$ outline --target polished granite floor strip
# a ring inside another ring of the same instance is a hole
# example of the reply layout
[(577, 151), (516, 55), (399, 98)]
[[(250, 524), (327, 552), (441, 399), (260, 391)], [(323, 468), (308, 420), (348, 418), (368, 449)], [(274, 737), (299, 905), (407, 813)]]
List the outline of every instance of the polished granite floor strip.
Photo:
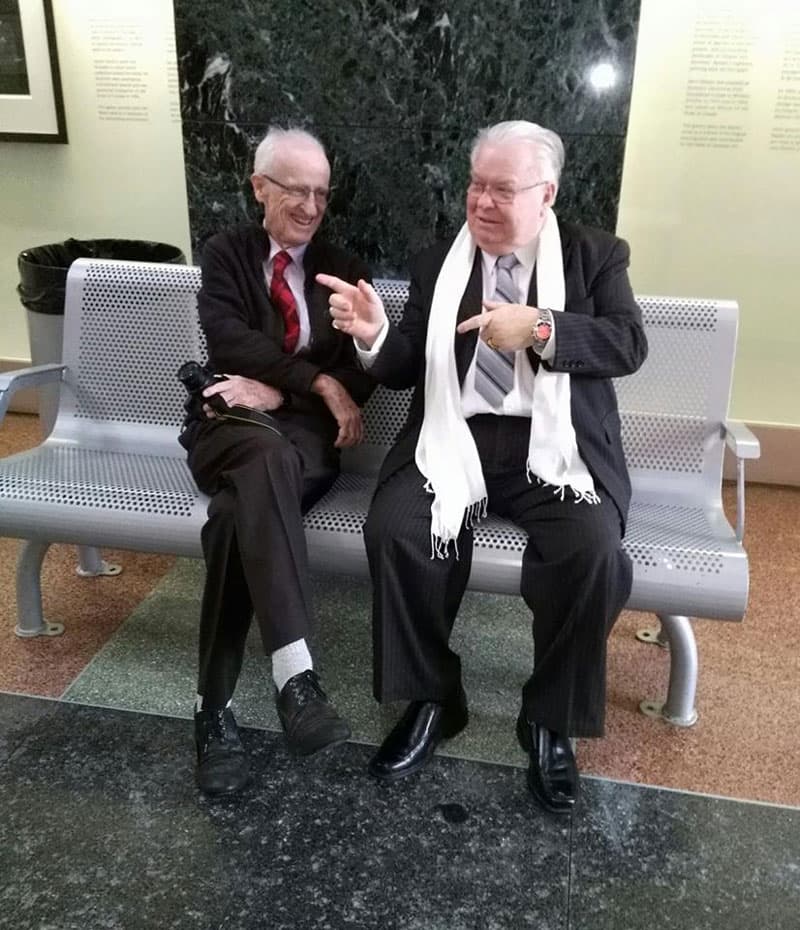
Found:
[(18, 930), (58, 930), (168, 928), (303, 930), (307, 928), (421, 930), (635, 930), (655, 927), (700, 930), (791, 930), (800, 910), (800, 811), (702, 797), (584, 778), (584, 797), (574, 816), (563, 821), (540, 812), (528, 796), (520, 768), (439, 757), (425, 772), (393, 787), (378, 786), (363, 771), (370, 749), (352, 743), (317, 759), (298, 763), (287, 756), (280, 736), (263, 730), (244, 731), (256, 775), (241, 799), (208, 803), (193, 788), (189, 723), (175, 719), (0, 694), (0, 798), (0, 923)]

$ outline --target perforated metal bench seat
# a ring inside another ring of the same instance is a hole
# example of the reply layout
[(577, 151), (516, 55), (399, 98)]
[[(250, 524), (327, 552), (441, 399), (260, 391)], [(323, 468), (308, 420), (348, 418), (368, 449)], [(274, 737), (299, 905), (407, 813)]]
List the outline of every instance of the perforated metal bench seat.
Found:
[[(184, 399), (175, 371), (185, 359), (206, 357), (195, 309), (200, 270), (190, 267), (80, 259), (68, 273), (63, 363), (0, 376), (0, 417), (16, 388), (62, 380), (58, 414), (53, 432), (38, 448), (0, 460), (0, 533), (25, 539), (17, 569), (18, 633), (29, 636), (48, 628), (41, 614), (40, 567), (48, 546), (55, 542), (200, 556), (200, 530), (205, 520), (207, 500), (197, 491), (176, 438)], [(741, 515), (734, 533), (720, 506), (722, 461), (726, 440), (740, 458), (758, 456), (758, 444), (743, 426), (726, 423), (738, 310), (733, 302), (639, 297), (650, 344), (649, 359), (638, 373), (617, 383), (625, 449), (634, 491), (625, 546), (634, 563), (634, 585), (628, 608), (656, 613), (661, 621), (660, 639), (670, 643), (672, 654), (669, 692), (665, 704), (643, 702), (675, 723), (693, 723), (697, 659), (690, 617), (741, 620), (747, 602), (748, 561), (741, 543)], [(368, 575), (361, 532), (379, 464), (405, 417), (409, 396), (379, 388), (365, 410), (365, 444), (343, 456), (343, 476), (305, 519), (311, 564), (336, 571)], [(516, 528), (491, 516), (477, 528), (470, 587), (483, 592), (518, 594), (524, 535)], [(393, 320), (400, 317), (407, 293), (406, 282), (380, 281), (375, 283)], [(739, 470), (739, 505), (743, 514), (743, 469)]]
[[(633, 502), (624, 546), (634, 563), (634, 586), (627, 608), (657, 613), (688, 614), (713, 619), (740, 619), (747, 596), (747, 559), (722, 514), (695, 508)], [(346, 474), (306, 518), (307, 537), (314, 562), (337, 566), (342, 572), (367, 575), (361, 530), (375, 484), (372, 478)], [(512, 594), (519, 593), (521, 556), (526, 543), (526, 536), (518, 527), (491, 515), (475, 529), (475, 552), (469, 588), (489, 593)], [(664, 573), (672, 575), (669, 585), (664, 585)]]
[(185, 461), (172, 457), (122, 453), (46, 444), (36, 449), (7, 458), (0, 465), (1, 530), (7, 535), (55, 542), (94, 545), (99, 543), (108, 547), (166, 553), (195, 557), (201, 555), (199, 533), (205, 518), (206, 502), (197, 489)]
[[(42, 447), (3, 460), (0, 487), (5, 535), (55, 542), (103, 546), (197, 557), (201, 554), (199, 532), (205, 520), (207, 500), (197, 490), (184, 460), (60, 447)], [(634, 562), (634, 586), (628, 609), (728, 619), (739, 617), (747, 596), (747, 574), (743, 551), (723, 516), (700, 509), (633, 502), (625, 547)], [(305, 519), (311, 564), (361, 576), (368, 575), (361, 530), (374, 487), (374, 478), (346, 473)], [(526, 540), (524, 533), (506, 521), (490, 516), (475, 530), (475, 559), (469, 586), (480, 591), (507, 594), (519, 591), (520, 559)], [(661, 576), (666, 571), (673, 576), (666, 587)], [(93, 520), (93, 511), (101, 511), (104, 516)]]

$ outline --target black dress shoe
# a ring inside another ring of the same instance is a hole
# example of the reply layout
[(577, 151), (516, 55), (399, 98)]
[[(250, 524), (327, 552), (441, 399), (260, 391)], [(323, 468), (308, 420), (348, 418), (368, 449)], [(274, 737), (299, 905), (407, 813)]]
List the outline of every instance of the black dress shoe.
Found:
[(522, 710), (517, 721), (517, 735), (521, 746), (528, 753), (530, 760), (527, 780), (530, 791), (544, 808), (552, 813), (567, 814), (573, 809), (579, 792), (579, 780), (577, 767), (569, 738), (560, 735), (539, 724), (528, 722)]
[(308, 756), (328, 747), (342, 743), (350, 737), (351, 731), (346, 721), (337, 714), (320, 685), (318, 675), (312, 670), (306, 670), (288, 680), (276, 698), (277, 709), (290, 752), (299, 756)]
[(385, 739), (376, 754), (369, 763), (368, 772), (382, 781), (394, 781), (417, 772), (428, 762), (440, 741), (456, 736), (468, 723), (468, 713), (465, 696), (462, 690), (458, 697), (449, 702), (415, 701), (410, 704), (399, 721)]
[(227, 795), (241, 790), (247, 783), (250, 777), (249, 764), (239, 736), (238, 728), (233, 713), (229, 708), (200, 710), (194, 715), (197, 756), (196, 778), (199, 788), (205, 793), (211, 795)]

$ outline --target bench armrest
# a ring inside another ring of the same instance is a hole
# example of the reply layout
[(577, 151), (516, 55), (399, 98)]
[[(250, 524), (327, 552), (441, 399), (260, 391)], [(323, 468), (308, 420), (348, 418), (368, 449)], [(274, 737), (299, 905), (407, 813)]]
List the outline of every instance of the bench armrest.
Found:
[(760, 442), (748, 427), (740, 421), (728, 421), (724, 424), (726, 444), (739, 459), (758, 459), (760, 455)]
[(60, 381), (67, 366), (55, 363), (19, 369), (0, 375), (0, 423), (4, 417), (13, 394), (20, 390)]
[(727, 421), (724, 426), (726, 444), (730, 448), (737, 458), (737, 501), (736, 524), (736, 538), (741, 544), (744, 534), (745, 510), (745, 476), (744, 467), (746, 459), (756, 459), (760, 457), (760, 442), (747, 426), (739, 421)]

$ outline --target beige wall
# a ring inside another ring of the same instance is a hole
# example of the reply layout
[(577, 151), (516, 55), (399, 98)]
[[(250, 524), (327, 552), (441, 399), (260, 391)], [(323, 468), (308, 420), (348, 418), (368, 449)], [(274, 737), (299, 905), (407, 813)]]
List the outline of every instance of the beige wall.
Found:
[(637, 293), (732, 298), (739, 302), (741, 315), (731, 414), (750, 423), (800, 426), (800, 295), (798, 217), (800, 213), (800, 3), (790, 0), (643, 0), (622, 187), (618, 231), (632, 243), (632, 282)]
[(178, 100), (172, 0), (53, 0), (56, 32), (69, 140), (67, 145), (0, 142), (0, 361), (11, 359), (30, 360), (25, 314), (15, 291), (18, 280), (16, 258), (21, 249), (71, 238), (125, 238), (155, 240), (177, 245), (189, 257), (189, 229)]

